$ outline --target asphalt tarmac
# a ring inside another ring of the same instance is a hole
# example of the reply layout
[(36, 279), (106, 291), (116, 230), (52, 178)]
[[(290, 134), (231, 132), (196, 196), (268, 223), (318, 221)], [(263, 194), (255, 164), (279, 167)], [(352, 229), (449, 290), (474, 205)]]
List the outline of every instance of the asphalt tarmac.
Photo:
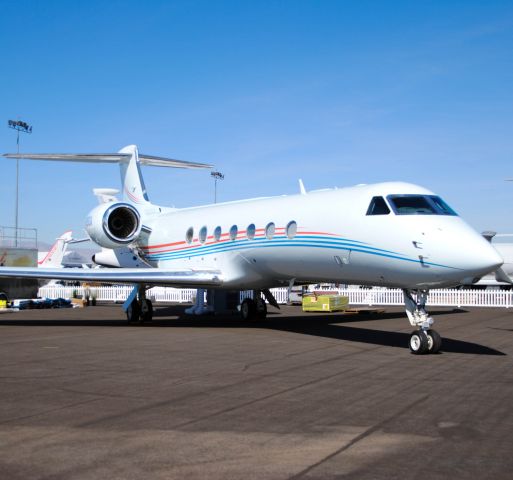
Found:
[(299, 307), (285, 307), (279, 312), (273, 309), (266, 321), (252, 324), (230, 317), (191, 318), (183, 316), (183, 307), (156, 307), (156, 318), (148, 325), (128, 325), (119, 305), (0, 314), (0, 480), (61, 479), (314, 479), (513, 479), (513, 310), (434, 308), (431, 313), (444, 340), (441, 354), (414, 357), (406, 347), (411, 329), (402, 310), (394, 307), (379, 315), (302, 314)]

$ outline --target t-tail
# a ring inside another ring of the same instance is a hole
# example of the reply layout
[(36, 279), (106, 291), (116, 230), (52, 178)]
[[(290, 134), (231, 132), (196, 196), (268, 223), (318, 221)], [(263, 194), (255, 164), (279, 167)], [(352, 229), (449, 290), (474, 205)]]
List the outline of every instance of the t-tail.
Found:
[(5, 158), (39, 160), (96, 163), (118, 163), (120, 167), (122, 193), (124, 202), (142, 206), (150, 204), (140, 167), (142, 165), (194, 169), (211, 169), (214, 165), (186, 161), (168, 158), (139, 154), (138, 149), (136, 145), (130, 145), (123, 148), (117, 153), (70, 154), (3, 154)]
[(117, 201), (114, 195), (105, 194), (106, 189), (97, 189), (100, 195), (101, 203), (90, 212), (86, 219), (86, 230), (91, 240), (104, 248), (113, 249), (124, 247), (128, 247), (151, 234), (151, 229), (144, 225), (144, 218), (160, 207), (151, 206), (146, 190), (141, 172), (140, 165), (146, 165), (192, 169), (212, 169), (212, 165), (139, 154), (137, 147), (129, 144), (117, 153), (89, 154), (3, 154), (6, 158), (58, 161), (97, 163), (118, 163), (120, 167), (122, 195), (122, 201)]

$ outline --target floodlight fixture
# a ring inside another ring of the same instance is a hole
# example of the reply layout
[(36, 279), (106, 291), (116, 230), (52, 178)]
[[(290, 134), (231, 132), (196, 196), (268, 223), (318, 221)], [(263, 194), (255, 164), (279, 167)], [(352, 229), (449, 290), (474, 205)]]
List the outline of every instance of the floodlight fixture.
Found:
[(28, 133), (28, 134), (32, 133), (32, 126), (20, 120), (8, 120), (8, 124), (9, 128), (11, 128), (23, 133)]

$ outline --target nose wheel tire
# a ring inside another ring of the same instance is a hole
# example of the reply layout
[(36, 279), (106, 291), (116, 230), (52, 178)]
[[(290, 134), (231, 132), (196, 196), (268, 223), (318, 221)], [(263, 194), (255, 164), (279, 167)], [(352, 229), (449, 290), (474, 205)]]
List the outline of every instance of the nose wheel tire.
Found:
[(411, 353), (418, 355), (429, 353), (436, 353), (440, 350), (442, 342), (440, 335), (434, 330), (417, 330), (412, 333), (410, 337), (409, 346)]
[(411, 353), (418, 355), (423, 354), (427, 352), (429, 348), (429, 344), (427, 334), (422, 330), (417, 330), (412, 333), (410, 337), (409, 346)]
[(437, 331), (431, 329), (426, 332), (428, 339), (428, 353), (433, 353), (431, 354), (437, 353), (440, 349), (442, 344), (442, 340), (441, 337)]

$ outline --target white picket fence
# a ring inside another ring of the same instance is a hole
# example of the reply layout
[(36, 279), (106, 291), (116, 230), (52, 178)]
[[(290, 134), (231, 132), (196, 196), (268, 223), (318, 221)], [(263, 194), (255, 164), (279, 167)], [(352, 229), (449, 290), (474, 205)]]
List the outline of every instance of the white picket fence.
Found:
[[(513, 292), (505, 290), (474, 290), (445, 289), (441, 290), (431, 290), (428, 300), (428, 305), (437, 306), (470, 307), (499, 307), (510, 308), (513, 304)], [(75, 287), (66, 287), (54, 285), (39, 288), (38, 296), (42, 298), (71, 298), (74, 293), (84, 297), (88, 296), (104, 302), (124, 302), (132, 290), (130, 286)], [(348, 296), (350, 305), (383, 306), (404, 306), (403, 295), (401, 289), (392, 289), (378, 288), (366, 289), (350, 288), (348, 289), (332, 289), (331, 291), (343, 295)], [(196, 289), (179, 289), (168, 287), (154, 287), (147, 291), (147, 296), (157, 302), (187, 303), (192, 301), (196, 294)], [(279, 304), (285, 304), (288, 300), (288, 288), (283, 288), (270, 289)], [(249, 296), (249, 292), (242, 292), (241, 297)]]

